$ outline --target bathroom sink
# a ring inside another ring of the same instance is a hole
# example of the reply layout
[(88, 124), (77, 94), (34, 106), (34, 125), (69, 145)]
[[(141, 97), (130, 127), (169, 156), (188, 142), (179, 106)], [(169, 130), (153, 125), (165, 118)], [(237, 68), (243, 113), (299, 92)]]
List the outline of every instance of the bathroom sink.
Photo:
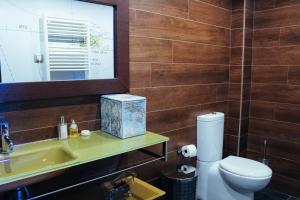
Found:
[(6, 155), (0, 156), (0, 179), (16, 175), (27, 173), (33, 173), (37, 170), (49, 169), (50, 167), (54, 167), (74, 160), (77, 158), (73, 154), (66, 149), (59, 147), (61, 148), (55, 147), (57, 148), (39, 150), (16, 155)]

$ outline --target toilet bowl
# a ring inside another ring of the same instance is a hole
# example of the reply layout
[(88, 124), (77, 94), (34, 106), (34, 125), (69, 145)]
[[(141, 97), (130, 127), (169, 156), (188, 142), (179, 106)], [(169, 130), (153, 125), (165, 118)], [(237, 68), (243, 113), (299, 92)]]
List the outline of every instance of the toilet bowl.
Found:
[(215, 112), (203, 115), (197, 117), (197, 176), (198, 174), (196, 194), (197, 192), (197, 199), (206, 200), (253, 200), (254, 196), (254, 192), (262, 189), (267, 186), (271, 179), (272, 175), (272, 170), (267, 166), (259, 162), (250, 159), (234, 156), (229, 156), (222, 160), (223, 139), (224, 131), (224, 114)]
[(272, 175), (272, 170), (267, 166), (263, 164), (256, 161), (244, 158), (233, 156), (229, 156), (221, 161), (219, 167), (220, 172), (223, 179), (233, 188), (242, 192), (254, 192), (262, 189), (267, 186), (271, 179)]

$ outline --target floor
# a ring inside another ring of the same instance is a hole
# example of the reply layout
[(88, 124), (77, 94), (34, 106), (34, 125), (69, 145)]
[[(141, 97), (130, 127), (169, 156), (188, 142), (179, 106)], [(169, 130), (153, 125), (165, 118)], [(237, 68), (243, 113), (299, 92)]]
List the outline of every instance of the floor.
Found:
[(268, 189), (265, 189), (261, 191), (255, 193), (255, 197), (254, 200), (300, 200), (300, 198), (295, 197), (285, 194), (272, 190)]

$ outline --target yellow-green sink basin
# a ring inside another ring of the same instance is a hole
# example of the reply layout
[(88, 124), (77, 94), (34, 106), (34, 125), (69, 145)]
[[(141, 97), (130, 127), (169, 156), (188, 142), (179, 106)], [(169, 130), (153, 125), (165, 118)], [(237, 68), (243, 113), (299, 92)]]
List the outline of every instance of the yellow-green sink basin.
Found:
[(40, 170), (47, 169), (50, 167), (52, 167), (75, 160), (77, 158), (71, 152), (64, 148), (60, 147), (55, 147), (57, 148), (38, 150), (39, 151), (28, 152), (23, 154), (13, 155), (5, 155), (0, 157), (0, 178), (4, 178), (15, 175), (28, 172), (32, 172), (36, 170)]

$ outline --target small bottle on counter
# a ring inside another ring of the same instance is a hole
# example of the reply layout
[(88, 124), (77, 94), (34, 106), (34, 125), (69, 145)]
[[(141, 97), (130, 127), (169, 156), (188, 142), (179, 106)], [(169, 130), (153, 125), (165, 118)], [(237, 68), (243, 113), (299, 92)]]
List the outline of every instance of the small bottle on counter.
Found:
[(72, 137), (77, 137), (79, 135), (78, 131), (78, 127), (75, 121), (76, 120), (71, 120), (71, 124), (69, 128), (69, 136)]
[(68, 138), (68, 133), (67, 124), (65, 123), (64, 116), (61, 116), (60, 119), (60, 124), (58, 126), (59, 140), (63, 140)]

